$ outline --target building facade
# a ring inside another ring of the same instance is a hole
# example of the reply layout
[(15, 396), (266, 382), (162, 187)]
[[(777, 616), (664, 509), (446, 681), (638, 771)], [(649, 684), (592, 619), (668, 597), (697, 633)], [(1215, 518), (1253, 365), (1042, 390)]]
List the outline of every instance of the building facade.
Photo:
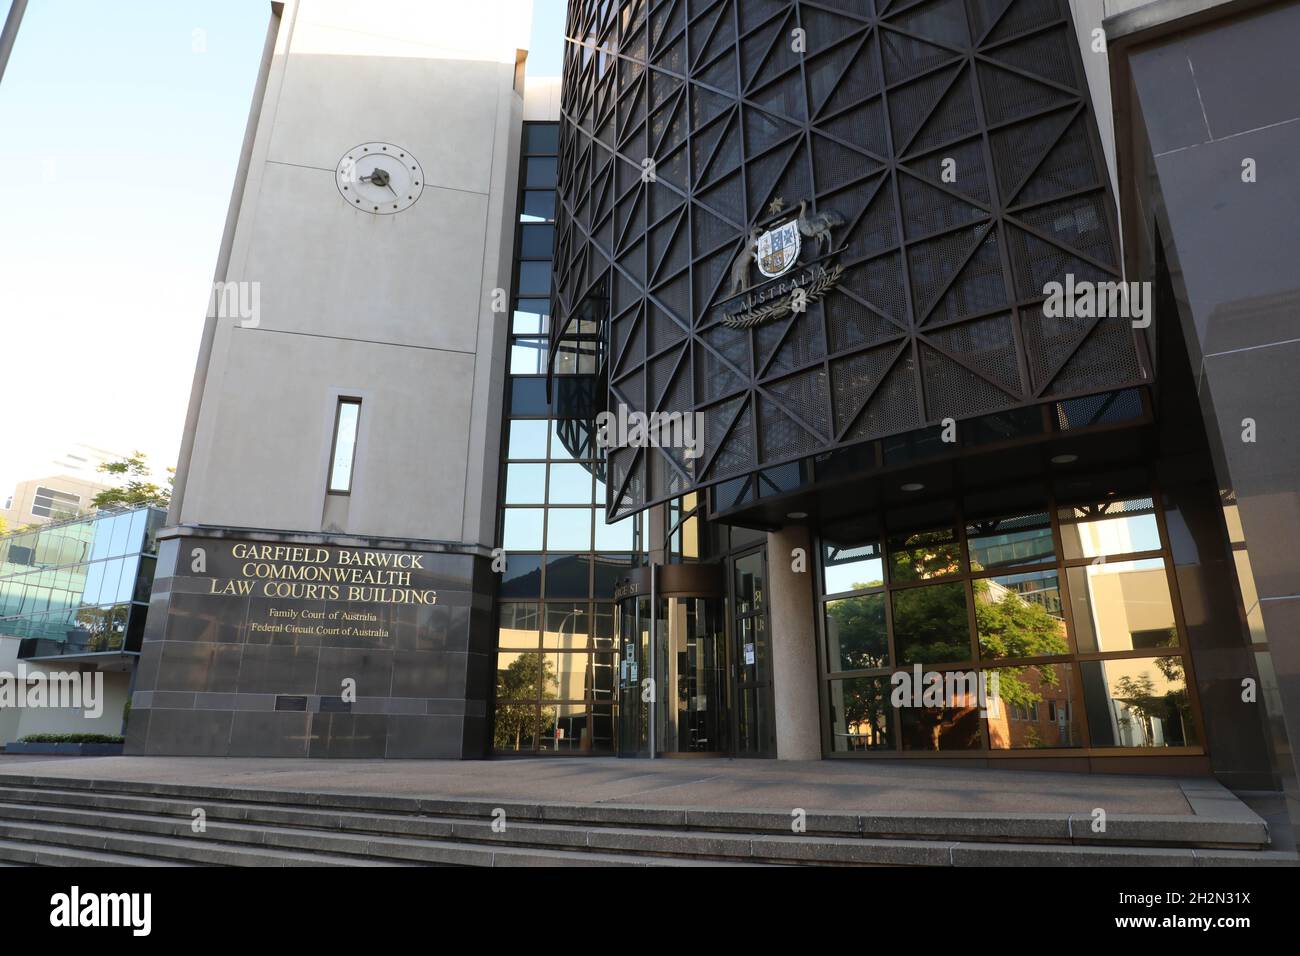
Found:
[(528, 25), (526, 4), (500, 0), (466, 6), (390, 1), (359, 30), (360, 5), (322, 0), (275, 3), (216, 273), (196, 374), (128, 732), (127, 752), (151, 754), (456, 757), (485, 754), (491, 730), (495, 508), (511, 248), (523, 109), (522, 64)]
[[(1194, 116), (1178, 63), (1203, 56), (1208, 73), (1246, 36), (1285, 35), (1297, 5), (1041, 0), (574, 0), (569, 6), (562, 82), (525, 84), (512, 4), (481, 4), (452, 35), (410, 3), (401, 37), (348, 33), (336, 3), (277, 4), (216, 281), (261, 283), (260, 314), (216, 314), (205, 336), (127, 743), (131, 752), (399, 756), (727, 754), (786, 758), (970, 760), (1001, 767), (1210, 774), (1237, 788), (1279, 788), (1294, 779), (1296, 652), (1285, 622), (1296, 583), (1293, 550), (1270, 545), (1294, 517), (1293, 383), (1254, 364), (1284, 354), (1291, 277), (1275, 255), (1243, 271), (1239, 296), (1208, 280), (1216, 233), (1202, 182), (1249, 140), (1253, 170), (1283, 169), (1296, 87), (1283, 85), (1248, 120)], [(1295, 185), (1285, 176), (1245, 181), (1237, 160), (1220, 201), (1249, 184), (1254, 220), (1279, 229)], [(1216, 107), (1226, 110), (1254, 74), (1228, 71)], [(1249, 417), (1273, 443), (1241, 441)]]

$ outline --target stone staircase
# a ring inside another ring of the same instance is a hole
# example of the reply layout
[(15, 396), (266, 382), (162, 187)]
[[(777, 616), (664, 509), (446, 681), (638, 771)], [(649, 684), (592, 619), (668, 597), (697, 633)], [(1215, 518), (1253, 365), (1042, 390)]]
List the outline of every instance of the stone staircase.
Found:
[[(644, 866), (825, 865), (979, 866), (984, 865), (1296, 865), (1296, 854), (1270, 850), (1266, 824), (1216, 783), (1188, 796), (1195, 813), (1178, 816), (1110, 815), (1105, 833), (1093, 833), (1089, 814), (868, 813), (807, 813), (805, 832), (793, 833), (790, 813), (568, 803), (526, 803), (77, 779), (0, 775), (0, 864), (59, 866), (378, 866), (443, 865), (481, 866), (636, 865)], [(204, 815), (204, 832), (193, 830), (196, 809)]]

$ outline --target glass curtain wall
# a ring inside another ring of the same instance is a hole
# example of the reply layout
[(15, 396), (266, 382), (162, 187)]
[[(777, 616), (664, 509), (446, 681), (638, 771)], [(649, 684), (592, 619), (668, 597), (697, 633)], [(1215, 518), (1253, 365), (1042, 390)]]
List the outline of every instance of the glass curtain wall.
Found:
[[(875, 536), (827, 528), (821, 541), (820, 618), (828, 751), (832, 753), (959, 752), (1200, 752), (1199, 718), (1161, 509), (1150, 496), (1119, 497), (1070, 503), (1052, 501), (1017, 514), (958, 514), (950, 524)], [(943, 675), (943, 691), (926, 694), (930, 674)], [(990, 694), (980, 697), (980, 677)]]
[(603, 468), (588, 431), (582, 427), (582, 396), (595, 394), (595, 328), (581, 325), (558, 346), (556, 398), (547, 397), (546, 380), (558, 133), (557, 123), (526, 123), (524, 136), (516, 243), (516, 272), (512, 304), (506, 422), (501, 473), (499, 539), (507, 564), (500, 580), (494, 747), (496, 753), (606, 754), (614, 752), (615, 649), (613, 590), (616, 581), (627, 574), (635, 546), (632, 521), (605, 524)]
[(0, 537), (0, 634), (39, 641), (26, 656), (139, 649), (156, 559), (156, 535), (166, 516), (159, 509), (143, 508), (117, 514), (105, 513)]

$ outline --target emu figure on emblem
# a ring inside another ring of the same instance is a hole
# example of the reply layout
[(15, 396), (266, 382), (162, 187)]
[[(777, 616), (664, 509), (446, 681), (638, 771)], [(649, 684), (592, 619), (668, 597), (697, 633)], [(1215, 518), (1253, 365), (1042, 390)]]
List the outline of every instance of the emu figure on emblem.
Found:
[(799, 232), (806, 237), (816, 239), (818, 246), (818, 254), (823, 253), (823, 244), (829, 245), (832, 241), (831, 230), (844, 225), (844, 218), (832, 210), (816, 213), (811, 216), (806, 215), (807, 200), (801, 200), (799, 204), (799, 213), (797, 221)]

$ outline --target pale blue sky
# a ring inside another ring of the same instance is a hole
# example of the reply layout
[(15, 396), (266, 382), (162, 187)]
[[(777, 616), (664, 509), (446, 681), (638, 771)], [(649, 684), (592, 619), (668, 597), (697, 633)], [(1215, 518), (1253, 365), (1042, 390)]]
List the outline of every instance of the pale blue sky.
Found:
[[(31, 0), (0, 90), (0, 180), (8, 185), (0, 212), (0, 349), (7, 377), (0, 408), (6, 439), (0, 446), (0, 502), (18, 479), (50, 473), (50, 460), (80, 442), (119, 451), (143, 448), (160, 471), (175, 462), (197, 347), (270, 8), (267, 0)], [(558, 75), (560, 68), (565, 0), (535, 0), (530, 76)], [(10, 0), (0, 0), (1, 18)]]

